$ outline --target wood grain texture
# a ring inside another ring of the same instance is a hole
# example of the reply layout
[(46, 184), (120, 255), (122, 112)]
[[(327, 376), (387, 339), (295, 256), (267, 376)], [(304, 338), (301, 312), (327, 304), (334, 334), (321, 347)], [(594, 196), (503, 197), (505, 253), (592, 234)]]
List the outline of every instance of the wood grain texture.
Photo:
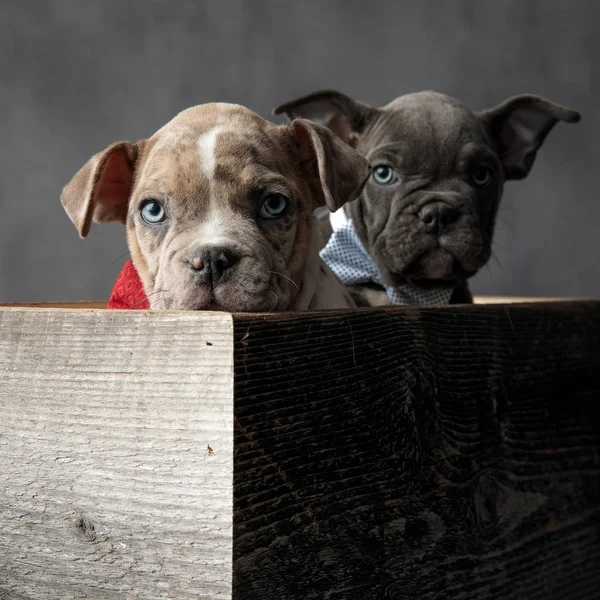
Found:
[(123, 598), (218, 599), (231, 598), (232, 416), (232, 317), (226, 314), (157, 313), (137, 311), (11, 309), (0, 309), (0, 591), (1, 599), (94, 599)]
[(459, 599), (594, 600), (600, 595), (600, 302), (571, 302), (505, 306), (464, 306), (435, 309), (374, 309), (306, 315), (235, 316), (234, 597), (238, 600), (270, 599), (301, 600)]
[(106, 309), (107, 301), (80, 301), (78, 302), (56, 302), (34, 303), (22, 303), (0, 304), (0, 307), (11, 308), (51, 308), (74, 309)]
[(577, 302), (582, 300), (591, 301), (594, 299), (584, 298), (574, 298), (530, 297), (500, 296), (482, 295), (478, 296), (476, 295), (473, 300), (475, 304), (512, 304), (535, 303)]
[(600, 302), (549, 303), (450, 307), (438, 309), (393, 308), (305, 314), (261, 315), (0, 308), (0, 599), (7, 600), (66, 598), (234, 598), (238, 600), (353, 599), (597, 599), (600, 591), (600, 430)]

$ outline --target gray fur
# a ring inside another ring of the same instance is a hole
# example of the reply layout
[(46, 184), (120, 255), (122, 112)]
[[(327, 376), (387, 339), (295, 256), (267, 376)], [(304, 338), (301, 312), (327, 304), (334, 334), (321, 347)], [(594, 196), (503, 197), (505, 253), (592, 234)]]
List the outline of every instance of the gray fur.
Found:
[[(452, 287), (454, 291), (451, 302), (472, 302), (467, 280), (489, 261), (496, 216), (506, 180), (526, 177), (545, 138), (558, 120), (573, 124), (581, 119), (579, 113), (538, 96), (526, 95), (515, 96), (489, 110), (474, 112), (456, 99), (436, 92), (423, 92), (403, 95), (382, 108), (375, 108), (335, 91), (323, 90), (281, 105), (273, 111), (291, 118), (304, 117), (324, 124), (369, 160), (374, 171), (359, 198), (345, 207), (345, 211), (352, 220), (360, 240), (378, 267), (387, 285), (399, 285), (408, 281), (423, 287)], [(361, 286), (352, 290), (357, 304), (381, 304), (384, 291), (376, 286)], [(387, 186), (378, 184), (374, 179), (378, 164), (395, 168), (399, 178), (398, 182)], [(483, 187), (476, 185), (482, 164), (494, 174), (490, 185)], [(321, 215), (326, 240), (329, 235), (327, 218)]]

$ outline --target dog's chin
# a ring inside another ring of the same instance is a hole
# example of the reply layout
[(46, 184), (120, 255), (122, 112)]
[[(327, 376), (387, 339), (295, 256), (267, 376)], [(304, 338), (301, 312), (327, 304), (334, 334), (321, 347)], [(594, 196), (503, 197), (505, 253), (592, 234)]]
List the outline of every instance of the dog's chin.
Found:
[(424, 288), (436, 288), (453, 287), (472, 276), (477, 271), (471, 271), (463, 267), (459, 259), (449, 250), (438, 247), (427, 251), (415, 258), (412, 262), (399, 272), (390, 272), (388, 278), (394, 286), (404, 284), (408, 281)]
[(172, 310), (205, 311), (221, 311), (232, 312), (227, 304), (217, 300), (212, 289), (199, 288), (198, 287), (189, 289), (175, 297), (167, 296), (157, 301), (157, 308), (164, 308)]
[(446, 250), (441, 248), (437, 248), (424, 254), (420, 257), (411, 265), (407, 271), (407, 275), (412, 278), (417, 277), (434, 280), (448, 280), (454, 277), (457, 267), (457, 262), (454, 256)]
[(440, 238), (428, 235), (414, 237), (410, 255), (405, 256), (402, 264), (392, 264), (381, 270), (387, 285), (402, 285), (408, 281), (425, 288), (434, 288), (455, 287), (474, 275), (487, 261), (489, 257), (478, 236), (470, 235), (471, 232), (458, 231), (453, 235), (445, 235)]
[(222, 285), (215, 288), (208, 286), (193, 286), (176, 299), (170, 299), (165, 302), (165, 308), (178, 310), (228, 312), (234, 313), (239, 312), (269, 312), (273, 310), (281, 310), (281, 306), (274, 306), (279, 296), (268, 294), (266, 298), (262, 298), (260, 294), (253, 294), (247, 293), (231, 285)]
[(184, 310), (199, 311), (229, 312), (238, 312), (235, 308), (226, 306), (216, 302), (212, 302), (210, 303), (192, 303), (189, 307), (185, 307)]

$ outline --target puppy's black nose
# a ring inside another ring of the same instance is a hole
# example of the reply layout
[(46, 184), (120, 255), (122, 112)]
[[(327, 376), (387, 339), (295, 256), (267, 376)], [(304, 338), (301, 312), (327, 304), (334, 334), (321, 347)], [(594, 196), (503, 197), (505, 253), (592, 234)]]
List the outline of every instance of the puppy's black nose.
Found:
[(437, 203), (430, 203), (423, 208), (419, 214), (420, 217), (425, 226), (424, 230), (428, 233), (436, 234), (438, 236), (442, 234), (448, 226), (456, 220), (458, 216), (458, 212), (445, 204)]
[(213, 286), (217, 284), (240, 258), (235, 252), (228, 248), (222, 247), (204, 247), (195, 251), (189, 261), (192, 268), (195, 272), (196, 281), (199, 283), (206, 283), (212, 281)]

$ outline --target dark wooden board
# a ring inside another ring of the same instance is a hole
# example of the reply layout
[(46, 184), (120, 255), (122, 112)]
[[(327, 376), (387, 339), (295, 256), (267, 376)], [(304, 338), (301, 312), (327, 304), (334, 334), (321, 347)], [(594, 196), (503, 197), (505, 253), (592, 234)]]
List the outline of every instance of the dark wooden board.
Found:
[(359, 600), (390, 599), (600, 599), (600, 302), (557, 303), (447, 307), (442, 309), (375, 309), (306, 315), (234, 316), (235, 422), (234, 497), (234, 599), (302, 599)]

